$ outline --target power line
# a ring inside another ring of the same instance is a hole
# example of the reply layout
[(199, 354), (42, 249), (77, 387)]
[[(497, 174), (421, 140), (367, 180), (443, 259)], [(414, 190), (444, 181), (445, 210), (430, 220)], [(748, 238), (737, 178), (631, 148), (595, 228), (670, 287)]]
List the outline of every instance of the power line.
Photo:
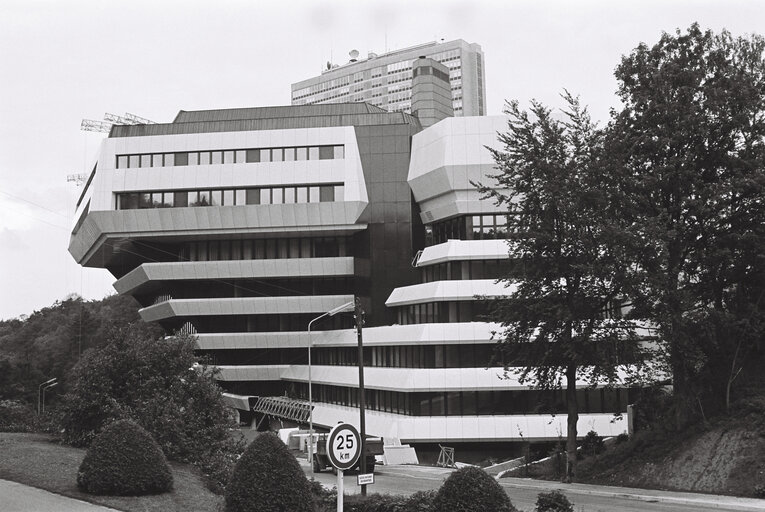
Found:
[(7, 196), (24, 202), (60, 216), (66, 218), (68, 221), (69, 216), (53, 210), (47, 207), (24, 198), (19, 196), (14, 195), (4, 191), (0, 190), (0, 194), (1, 193)]
[[(69, 231), (69, 228), (56, 224), (38, 218), (23, 212), (16, 209), (13, 209), (14, 213), (19, 214), (32, 219), (49, 225), (63, 230)], [(8, 205), (0, 203), (0, 207), (1, 206), (8, 208), (12, 208)]]

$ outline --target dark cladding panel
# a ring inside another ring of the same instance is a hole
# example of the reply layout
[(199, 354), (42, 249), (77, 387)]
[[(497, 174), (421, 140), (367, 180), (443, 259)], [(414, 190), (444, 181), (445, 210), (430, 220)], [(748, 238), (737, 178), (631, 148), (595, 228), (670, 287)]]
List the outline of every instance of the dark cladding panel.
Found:
[(367, 210), (368, 230), (356, 236), (356, 244), (364, 247), (357, 247), (357, 254), (369, 254), (369, 294), (371, 303), (367, 307), (367, 325), (374, 326), (395, 323), (395, 313), (384, 306), (385, 302), (394, 288), (408, 285), (416, 281), (417, 272), (411, 267), (411, 257), (420, 247), (414, 247), (412, 241), (422, 239), (421, 235), (412, 233), (412, 225), (422, 230), (422, 225), (416, 222), (416, 206), (412, 199), (407, 180), (410, 156), (410, 137), (418, 131), (417, 127), (405, 124), (355, 127), (365, 180), (369, 194), (370, 206)]

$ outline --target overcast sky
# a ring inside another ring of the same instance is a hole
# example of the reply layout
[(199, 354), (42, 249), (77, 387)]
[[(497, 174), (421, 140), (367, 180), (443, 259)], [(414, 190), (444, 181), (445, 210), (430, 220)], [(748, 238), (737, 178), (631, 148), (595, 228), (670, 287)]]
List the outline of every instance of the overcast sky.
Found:
[(319, 74), (327, 61), (344, 64), (350, 50), (383, 52), (434, 40), (464, 39), (482, 46), (485, 62), (488, 114), (500, 114), (505, 99), (518, 99), (525, 105), (533, 97), (553, 107), (561, 106), (559, 94), (565, 88), (580, 96), (597, 120), (606, 121), (610, 107), (616, 107), (614, 69), (620, 58), (642, 42), (653, 45), (663, 32), (687, 27), (695, 21), (717, 32), (725, 27), (735, 35), (765, 32), (765, 2), (759, 0), (723, 1), (446, 1), (280, 1), (62, 1), (1, 0), (0, 5), (0, 320), (31, 313), (73, 293), (95, 300), (113, 292), (111, 275), (101, 269), (80, 269), (67, 251), (74, 206), (81, 189), (66, 181), (67, 174), (88, 173), (103, 135), (79, 131), (82, 118), (102, 119), (104, 112), (123, 114), (129, 112), (159, 122), (170, 122), (180, 108), (185, 110), (290, 104), (290, 84)]

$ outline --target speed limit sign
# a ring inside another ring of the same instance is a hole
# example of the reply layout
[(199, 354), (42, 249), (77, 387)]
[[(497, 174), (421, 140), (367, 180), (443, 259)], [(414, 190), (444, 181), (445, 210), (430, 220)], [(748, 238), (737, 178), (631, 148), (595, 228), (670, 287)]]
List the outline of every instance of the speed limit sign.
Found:
[(350, 424), (340, 423), (331, 429), (327, 441), (327, 454), (332, 465), (339, 470), (343, 471), (352, 468), (358, 460), (361, 452), (361, 441), (360, 436), (356, 428)]

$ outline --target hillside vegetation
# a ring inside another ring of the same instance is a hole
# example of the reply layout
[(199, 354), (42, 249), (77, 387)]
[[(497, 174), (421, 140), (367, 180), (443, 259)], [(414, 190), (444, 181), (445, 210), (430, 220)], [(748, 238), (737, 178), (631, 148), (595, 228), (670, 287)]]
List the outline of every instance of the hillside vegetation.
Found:
[(32, 404), (36, 404), (38, 384), (56, 376), (59, 380), (59, 387), (45, 397), (53, 401), (68, 389), (67, 374), (87, 349), (103, 346), (112, 330), (123, 328), (130, 324), (145, 332), (147, 338), (155, 337), (161, 332), (158, 327), (143, 323), (138, 314), (138, 304), (130, 297), (114, 295), (95, 301), (85, 301), (78, 296), (74, 295), (60, 301), (56, 301), (53, 305), (15, 319), (0, 321), (0, 400), (21, 400)]
[(733, 402), (731, 414), (699, 423), (683, 431), (670, 434), (654, 431), (639, 432), (631, 441), (613, 446), (600, 455), (581, 462), (579, 468), (580, 482), (658, 489), (687, 491), (755, 497), (759, 497), (757, 488), (765, 489), (765, 395), (761, 392)]

